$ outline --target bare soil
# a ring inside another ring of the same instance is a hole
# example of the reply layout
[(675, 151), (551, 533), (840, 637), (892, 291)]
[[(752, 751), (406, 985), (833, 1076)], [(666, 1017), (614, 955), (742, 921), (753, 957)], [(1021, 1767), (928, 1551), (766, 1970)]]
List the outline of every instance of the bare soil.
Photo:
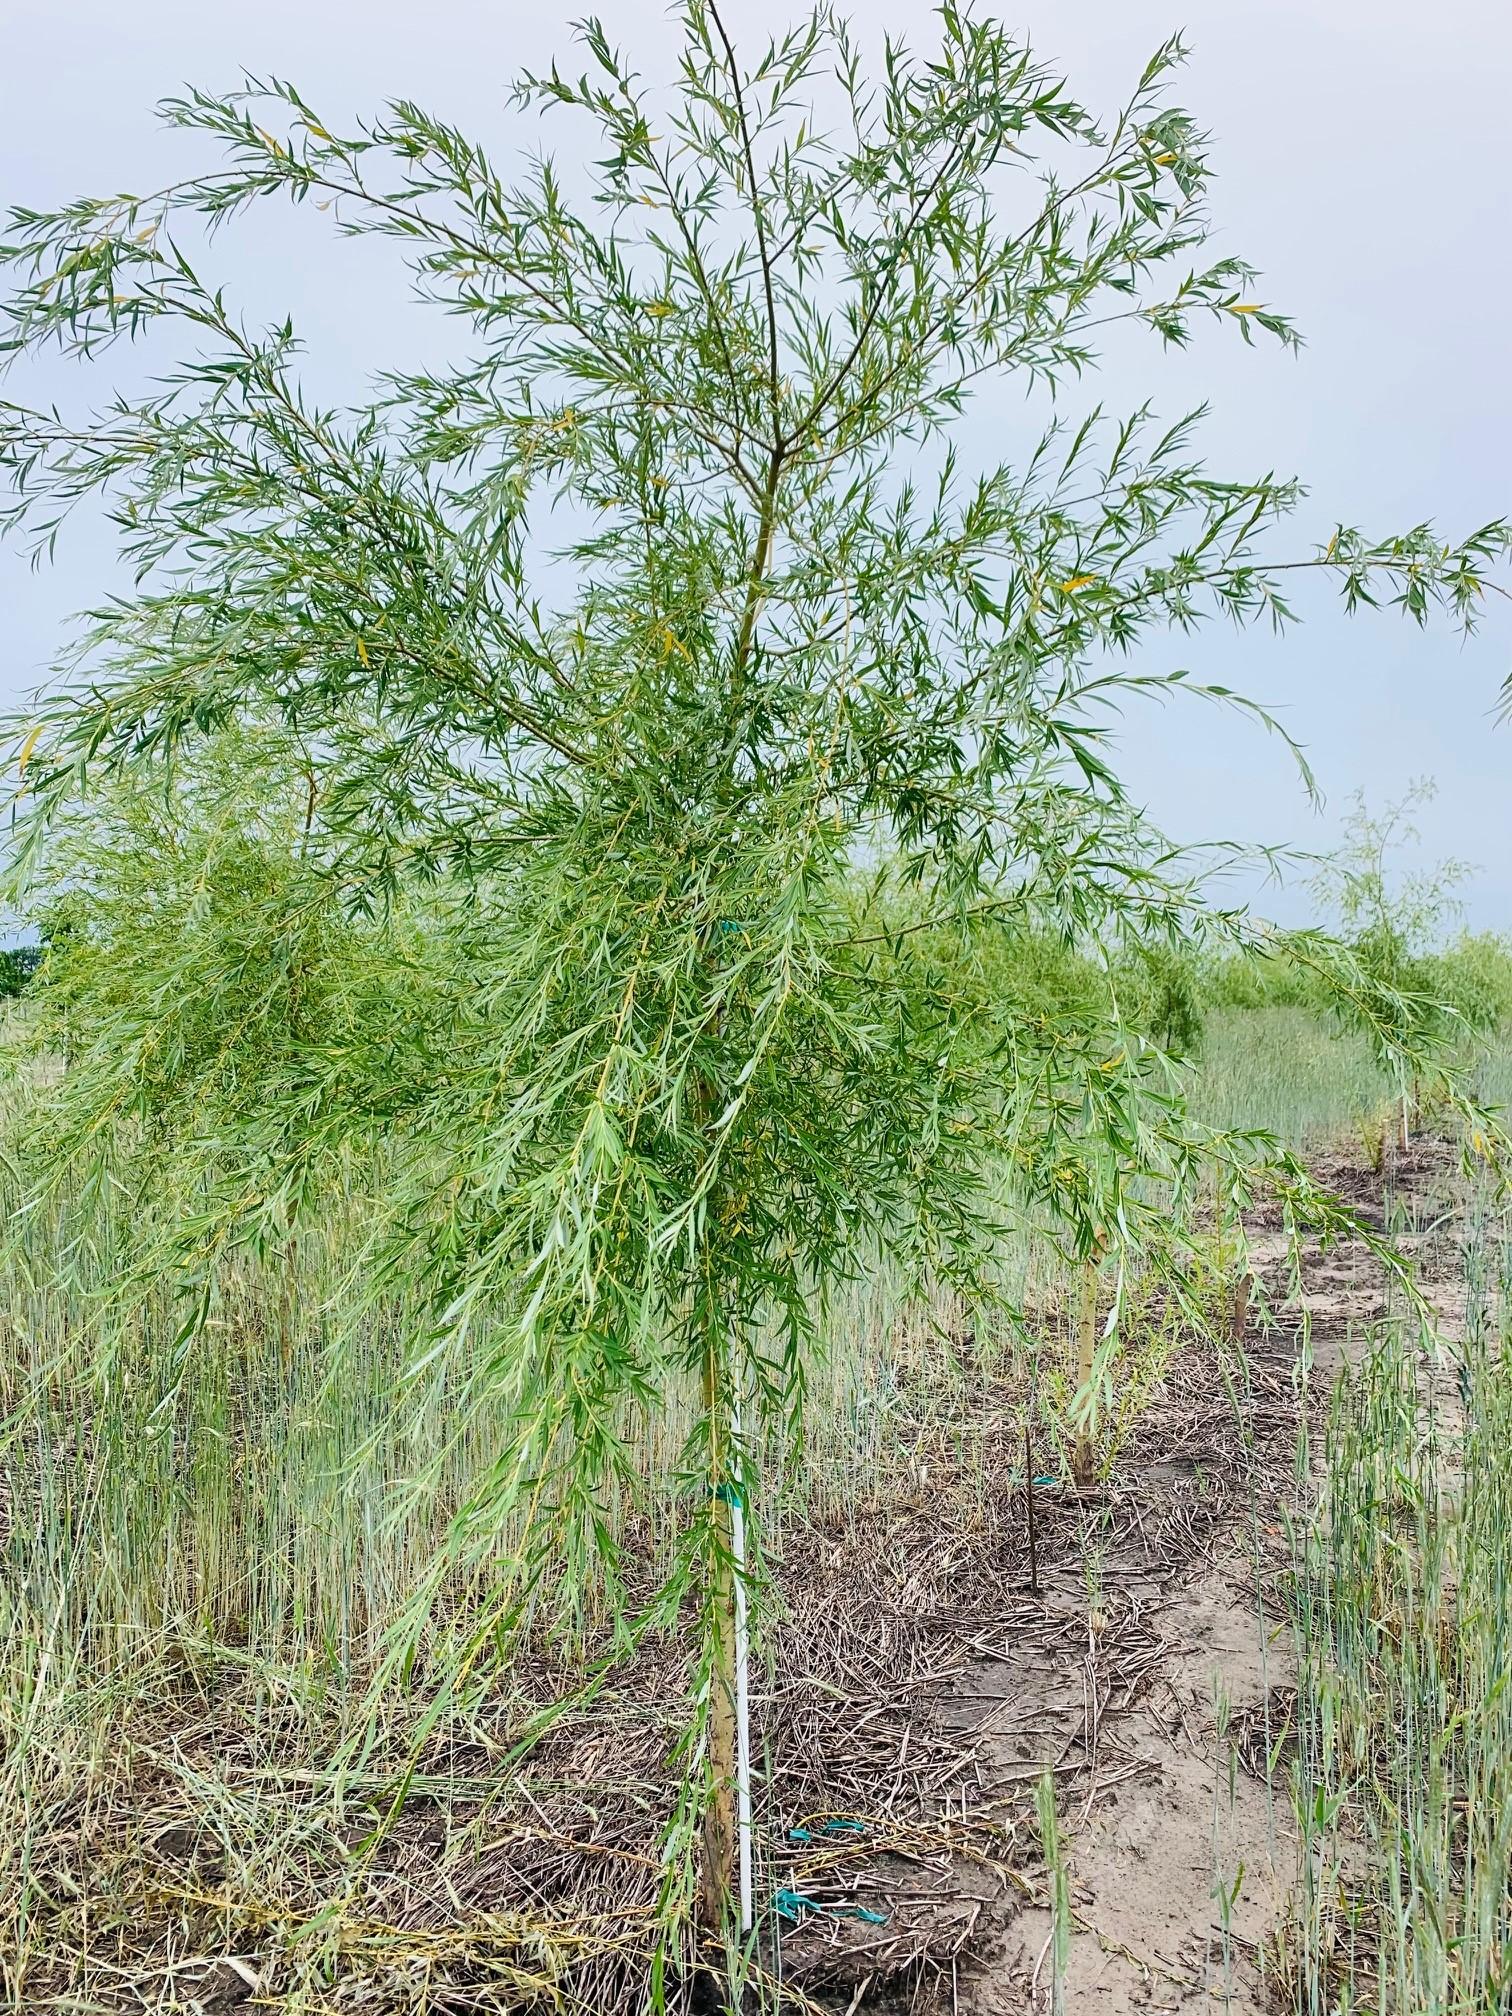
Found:
[[(1067, 1729), (1067, 1666), (1047, 1676), (1040, 1653), (1010, 1639), (994, 1655), (991, 1684), (1015, 1729), (1036, 1731), (1040, 1760), (1065, 1759), (1067, 1741), (1095, 1753), (1084, 1791), (1061, 1805), (1074, 1925), (1064, 1976), (1064, 2008), (1107, 2016), (1222, 2008), (1238, 2016), (1264, 2016), (1284, 2005), (1273, 1948), (1295, 1880), (1296, 1838), (1284, 1765), (1294, 1665), (1284, 1595), (1288, 1520), (1307, 1516), (1317, 1477), (1295, 1474), (1301, 1408), (1318, 1428), (1335, 1377), (1386, 1311), (1386, 1283), (1364, 1243), (1308, 1244), (1295, 1281), (1283, 1242), (1261, 1222), (1250, 1229), (1259, 1290), (1239, 1418), (1249, 1426), (1226, 1479), (1236, 1518), (1204, 1522), (1204, 1541), (1166, 1565), (1125, 1544), (1104, 1568), (1100, 1610), (1136, 1609), (1151, 1642), (1137, 1658), (1137, 1685), (1110, 1686), (1101, 1712)], [(1463, 1312), (1463, 1284), (1452, 1211), (1452, 1153), (1431, 1139), (1393, 1157), (1385, 1176), (1338, 1155), (1325, 1159), (1315, 1173), (1368, 1221), (1380, 1226), (1384, 1192), (1422, 1229), (1395, 1232), (1448, 1335)], [(1014, 1911), (992, 1947), (956, 1970), (947, 2007), (961, 2016), (1001, 2016), (1051, 2007), (1051, 1914), (1042, 1900)], [(1171, 1438), (1169, 1452), (1109, 1494), (1120, 1504), (1163, 1472), (1178, 1489), (1191, 1425), (1170, 1393), (1151, 1411), (1150, 1439)], [(1089, 1606), (1067, 1563), (1052, 1570), (1046, 1612), (1063, 1614), (1068, 1646)], [(1104, 1655), (1092, 1631), (1079, 1651), (1085, 1697), (1094, 1699)], [(1311, 1371), (1300, 1377), (1302, 1316), (1306, 1317)], [(985, 1665), (967, 1685), (988, 1684)], [(1045, 1714), (1059, 1700), (1062, 1720)]]

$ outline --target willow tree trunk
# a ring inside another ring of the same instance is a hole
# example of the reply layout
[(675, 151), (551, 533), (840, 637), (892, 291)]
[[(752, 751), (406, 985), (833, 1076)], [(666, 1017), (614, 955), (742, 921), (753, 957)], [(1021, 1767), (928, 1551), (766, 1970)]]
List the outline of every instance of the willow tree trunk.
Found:
[(1221, 1294), (1226, 1305), (1224, 1326), (1228, 1342), (1241, 1346), (1247, 1333), (1253, 1289), (1252, 1277), (1242, 1227), (1235, 1225), (1232, 1251), (1230, 1244), (1230, 1225), (1220, 1199), (1215, 1199), (1216, 1225), (1214, 1247), (1214, 1263)]
[(1229, 1342), (1237, 1345), (1243, 1343), (1247, 1333), (1252, 1293), (1252, 1283), (1249, 1267), (1241, 1260), (1235, 1267), (1230, 1281), (1228, 1323)]
[[(735, 1670), (733, 1618), (733, 1574), (727, 1559), (717, 1570), (713, 1596), (715, 1640), (709, 1719), (709, 1795), (702, 1826), (698, 1892), (698, 1918), (705, 1931), (720, 1935), (725, 1927), (735, 1881), (738, 1849), (737, 1830)], [(727, 1542), (727, 1510), (722, 1520)]]
[(733, 1494), (717, 1341), (711, 1338), (705, 1353), (703, 1398), (709, 1430), (709, 1481), (713, 1542), (709, 1563), (706, 1614), (712, 1636), (707, 1761), (708, 1795), (701, 1831), (697, 1908), (699, 1923), (705, 1931), (718, 1937), (725, 1932), (735, 1880), (738, 1850), (737, 1783), (737, 1655), (735, 1553), (732, 1516)]

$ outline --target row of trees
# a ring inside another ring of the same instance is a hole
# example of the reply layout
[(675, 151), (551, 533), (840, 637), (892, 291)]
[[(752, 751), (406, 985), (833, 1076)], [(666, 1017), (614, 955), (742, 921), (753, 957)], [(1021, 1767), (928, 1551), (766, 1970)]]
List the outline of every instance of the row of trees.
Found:
[[(1425, 778), (1377, 815), (1357, 792), (1339, 849), (1317, 863), (1309, 884), (1325, 920), (1363, 968), (1388, 985), (1411, 992), (1468, 1040), (1512, 1025), (1512, 946), (1498, 934), (1455, 931), (1463, 915), (1457, 892), (1473, 871), (1453, 859), (1419, 869), (1403, 868), (1390, 857), (1419, 838), (1411, 816), (1435, 794)], [(1202, 1047), (1207, 1017), (1216, 1010), (1292, 1007), (1337, 1018), (1343, 1005), (1331, 980), (1295, 960), (1284, 943), (1269, 957), (1261, 944), (1174, 947), (1157, 939), (1087, 948), (1029, 925), (994, 930), (988, 950), (996, 999), (1052, 1016), (1072, 1012), (1111, 1018), (1173, 1059), (1194, 1057)], [(131, 965), (141, 929), (142, 871), (156, 887), (164, 848), (195, 861), (197, 873), (210, 875), (215, 840), (199, 813), (200, 789), (154, 802), (146, 826), (129, 795), (92, 809), (87, 838), (54, 845), (28, 889), (27, 912), (36, 940), (0, 950), (0, 997), (16, 998), (39, 978), (67, 999), (81, 983), (93, 994), (97, 973), (121, 961)], [(266, 824), (260, 765), (228, 735), (203, 769), (227, 791), (223, 825), (240, 838)], [(296, 855), (308, 840), (298, 805), (309, 780), (293, 777), (284, 845)], [(234, 911), (246, 891), (209, 890), (206, 907)], [(55, 1041), (59, 999), (56, 993), (46, 1041)], [(863, 901), (864, 874), (857, 874), (854, 900)]]
[[(623, 1588), (607, 1493), (635, 1490), (622, 1412), (682, 1380), (698, 1392), (679, 1566), (619, 1636), (695, 1619), (686, 1800), (671, 1820), (665, 1922), (683, 1926), (694, 1894), (716, 1945), (734, 1870), (738, 1613), (760, 1557), (739, 1558), (732, 1510), (759, 1507), (752, 1423), (796, 1425), (825, 1294), (881, 1257), (983, 1298), (1005, 1194), (1084, 1268), (1114, 1248), (1181, 1281), (1191, 1197), (1216, 1185), (1227, 1211), (1264, 1175), (1297, 1213), (1331, 1210), (1270, 1142), (1195, 1127), (1165, 1052), (1109, 989), (1023, 985), (1047, 947), (1105, 948), (1153, 968), (1254, 939), (1134, 810), (1106, 734), (1120, 699), (1193, 685), (1163, 657), (1166, 633), (1290, 617), (1294, 582), (1472, 623), (1508, 527), (1275, 545), (1300, 493), (1290, 480), (1210, 474), (1196, 449), (1198, 421), (1067, 408), (1111, 322), (1180, 348), (1204, 325), (1294, 343), (1238, 259), (1209, 256), (1204, 136), (1166, 94), (1180, 46), (1159, 50), (1116, 118), (1102, 123), (997, 22), (946, 5), (927, 56), (889, 48), (875, 77), (827, 9), (742, 60), (717, 5), (687, 0), (676, 79), (654, 94), (591, 23), (579, 73), (524, 78), (518, 104), (577, 122), (583, 152), (509, 178), (477, 143), (409, 103), (344, 132), (281, 81), (170, 100), (165, 118), (222, 160), (154, 193), (10, 215), (5, 347), (88, 359), (139, 335), (178, 344), (168, 379), (82, 416), (0, 405), (11, 532), (45, 549), (82, 499), (106, 499), (136, 585), (92, 613), (70, 677), (16, 731), (16, 875), (89, 897), (96, 925), (55, 991), (71, 1067), (44, 1086), (38, 1190), (90, 1171), (141, 1198), (139, 1254), (111, 1294), (169, 1277), (185, 1296), (163, 1380), (192, 1378), (230, 1255), (278, 1252), (337, 1184), (382, 1163), (366, 1279), (421, 1291), (430, 1316), (410, 1340), (417, 1381), (467, 1355), (479, 1418), (509, 1422), (492, 1470), (417, 1587), (389, 1673), (470, 1685), (547, 1589)], [(275, 197), (406, 251), (417, 292), (468, 331), (467, 354), (332, 409), (305, 395), (292, 326), (252, 327), (200, 272), (194, 238)], [(1266, 941), (1338, 992), (1402, 1069), (1447, 1069), (1441, 1031), (1412, 992), (1316, 934)], [(980, 385), (1017, 379), (1044, 424), (995, 467), (966, 460), (959, 422)], [(469, 1600), (446, 1636), (434, 1599), (461, 1586)]]

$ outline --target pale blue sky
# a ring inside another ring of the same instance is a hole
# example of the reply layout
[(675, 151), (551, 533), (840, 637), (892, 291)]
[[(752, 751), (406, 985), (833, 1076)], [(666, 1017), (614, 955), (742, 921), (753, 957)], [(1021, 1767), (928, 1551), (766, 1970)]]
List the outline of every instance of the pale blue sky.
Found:
[[(1115, 357), (1098, 392), (1118, 408), (1150, 395), (1167, 414), (1209, 397), (1208, 459), (1223, 473), (1298, 472), (1313, 492), (1297, 538), (1342, 518), (1382, 533), (1431, 516), (1455, 532), (1512, 509), (1512, 384), (1507, 335), (1512, 207), (1512, 9), (1502, 0), (1220, 0), (1020, 0), (1001, 10), (1094, 106), (1113, 109), (1158, 41), (1183, 26), (1194, 49), (1180, 95), (1216, 137), (1219, 242), (1264, 269), (1260, 295), (1295, 315), (1308, 341), (1300, 359), (1208, 335), (1181, 361), (1148, 344)], [(507, 151), (538, 139), (506, 101), (511, 76), (567, 50), (567, 29), (548, 7), (405, 0), (261, 0), (256, 8), (191, 0), (3, 2), (5, 62), (0, 67), (0, 201), (47, 205), (86, 191), (151, 188), (183, 171), (194, 145), (154, 126), (153, 101), (187, 81), (223, 88), (244, 69), (282, 73), (338, 119), (408, 95)], [(1131, 714), (1122, 735), (1128, 773), (1157, 820), (1181, 841), (1223, 837), (1327, 847), (1356, 784), (1384, 799), (1423, 773), (1437, 778), (1441, 795), (1421, 818), (1425, 854), (1464, 856), (1480, 866), (1469, 895), (1472, 922), (1512, 930), (1512, 729), (1492, 726), (1498, 687), (1512, 667), (1512, 610), (1499, 608), (1468, 647), (1442, 627), (1421, 635), (1393, 617), (1345, 620), (1322, 601), (1287, 639), (1219, 632), (1157, 648), (1162, 657), (1276, 704), (1311, 754), (1329, 805), (1313, 816), (1277, 743), (1196, 705)], [(214, 271), (254, 321), (294, 313), (322, 391), (354, 387), (369, 368), (416, 352), (432, 331), (382, 271), (300, 222), (268, 213), (220, 239)], [(109, 542), (81, 525), (41, 575), (0, 548), (0, 706), (16, 702), (44, 676), (67, 614), (110, 583)], [(664, 75), (673, 32), (655, 0), (605, 0), (601, 18), (651, 78)], [(930, 10), (903, 0), (872, 0), (852, 12), (872, 32), (929, 38)], [(726, 0), (731, 29), (753, 42), (790, 17), (783, 0)], [(1004, 394), (972, 423), (978, 441), (1013, 452), (1013, 396)], [(27, 374), (25, 394), (75, 403), (85, 388), (54, 368)], [(1294, 919), (1303, 899), (1269, 892), (1259, 907)]]

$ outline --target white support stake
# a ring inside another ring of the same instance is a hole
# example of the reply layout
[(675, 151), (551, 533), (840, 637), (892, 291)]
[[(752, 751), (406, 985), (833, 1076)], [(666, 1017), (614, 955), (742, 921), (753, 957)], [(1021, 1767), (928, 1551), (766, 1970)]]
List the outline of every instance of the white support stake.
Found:
[[(752, 1853), (752, 1787), (749, 1708), (749, 1644), (745, 1509), (739, 1487), (731, 1491), (731, 1544), (734, 1574), (734, 1603), (737, 1745), (737, 1807), (740, 1903), (740, 1925), (742, 1934), (750, 1932), (754, 1919)], [(738, 1449), (742, 1440), (741, 1408), (737, 1401), (732, 1414), (733, 1439)]]

